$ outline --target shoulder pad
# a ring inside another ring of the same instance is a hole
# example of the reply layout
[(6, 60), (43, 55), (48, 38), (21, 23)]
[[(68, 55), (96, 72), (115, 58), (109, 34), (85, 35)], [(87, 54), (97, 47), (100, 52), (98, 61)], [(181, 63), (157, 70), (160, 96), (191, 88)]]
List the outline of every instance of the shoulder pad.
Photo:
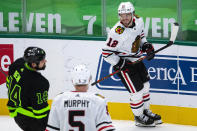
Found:
[(62, 92), (58, 94), (54, 97), (53, 101), (58, 101), (61, 97), (64, 92)]
[(105, 97), (99, 94), (94, 94), (97, 96), (101, 97), (103, 100)]
[(133, 15), (138, 19), (139, 17), (140, 19), (140, 16), (136, 14)]
[(115, 30), (116, 33), (118, 34), (122, 34), (124, 32), (125, 28), (120, 26), (117, 26)]
[(58, 96), (64, 93), (65, 92), (62, 92), (56, 95), (57, 96)]

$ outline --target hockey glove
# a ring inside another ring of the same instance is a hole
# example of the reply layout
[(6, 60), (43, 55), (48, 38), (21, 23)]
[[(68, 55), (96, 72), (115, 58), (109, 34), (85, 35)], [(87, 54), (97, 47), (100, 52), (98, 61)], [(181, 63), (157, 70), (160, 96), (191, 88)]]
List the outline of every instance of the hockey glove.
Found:
[(144, 43), (142, 47), (142, 51), (147, 53), (147, 58), (145, 58), (149, 61), (153, 59), (155, 55), (154, 52), (154, 48), (152, 44), (150, 43), (146, 43), (148, 42)]
[(132, 66), (132, 62), (129, 61), (124, 59), (120, 59), (119, 62), (112, 68), (116, 71), (117, 70), (123, 70), (123, 71), (127, 70), (129, 66)]

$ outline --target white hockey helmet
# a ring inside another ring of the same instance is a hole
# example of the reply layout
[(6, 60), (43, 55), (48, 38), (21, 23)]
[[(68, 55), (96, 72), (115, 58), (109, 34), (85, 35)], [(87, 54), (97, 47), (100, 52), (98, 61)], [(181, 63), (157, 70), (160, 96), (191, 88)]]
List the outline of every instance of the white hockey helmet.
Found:
[(73, 85), (88, 85), (91, 79), (91, 74), (87, 67), (84, 65), (78, 65), (74, 67), (72, 71), (72, 79)]
[(132, 3), (130, 2), (121, 2), (118, 8), (118, 13), (119, 15), (122, 14), (127, 13), (131, 13), (134, 14), (132, 13), (136, 10), (135, 9)]

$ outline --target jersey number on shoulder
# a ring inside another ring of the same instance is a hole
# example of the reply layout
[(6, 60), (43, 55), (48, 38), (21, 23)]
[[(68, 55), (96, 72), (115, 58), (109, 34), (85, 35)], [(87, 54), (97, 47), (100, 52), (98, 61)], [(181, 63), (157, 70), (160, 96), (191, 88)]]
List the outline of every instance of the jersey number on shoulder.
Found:
[(46, 91), (44, 91), (42, 95), (42, 93), (36, 93), (38, 101), (37, 99), (37, 103), (39, 104), (42, 104), (43, 102), (47, 102), (48, 98), (48, 92)]
[[(78, 127), (79, 131), (85, 131), (85, 127), (84, 123), (83, 123), (80, 121), (75, 121), (74, 118), (76, 116), (84, 116), (85, 115), (85, 111), (83, 110), (70, 110), (69, 113), (69, 124), (73, 127)], [(68, 131), (72, 131), (74, 130), (70, 130)]]
[(116, 47), (118, 43), (118, 41), (117, 40), (113, 40), (112, 42), (112, 38), (109, 38), (109, 43), (108, 41), (107, 46), (112, 47)]

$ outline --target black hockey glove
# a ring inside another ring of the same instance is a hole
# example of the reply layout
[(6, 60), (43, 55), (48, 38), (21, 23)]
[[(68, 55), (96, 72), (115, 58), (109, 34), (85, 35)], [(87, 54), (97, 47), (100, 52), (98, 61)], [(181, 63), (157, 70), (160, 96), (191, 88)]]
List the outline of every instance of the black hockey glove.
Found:
[(150, 43), (146, 43), (148, 42), (144, 43), (142, 47), (142, 51), (147, 53), (147, 58), (145, 58), (149, 61), (153, 59), (155, 55), (154, 52), (154, 48), (152, 44)]
[(132, 62), (128, 61), (130, 60), (121, 59), (121, 57), (119, 61), (114, 67), (113, 65), (113, 69), (116, 71), (117, 70), (123, 70), (123, 71), (127, 70), (129, 66), (132, 66)]

